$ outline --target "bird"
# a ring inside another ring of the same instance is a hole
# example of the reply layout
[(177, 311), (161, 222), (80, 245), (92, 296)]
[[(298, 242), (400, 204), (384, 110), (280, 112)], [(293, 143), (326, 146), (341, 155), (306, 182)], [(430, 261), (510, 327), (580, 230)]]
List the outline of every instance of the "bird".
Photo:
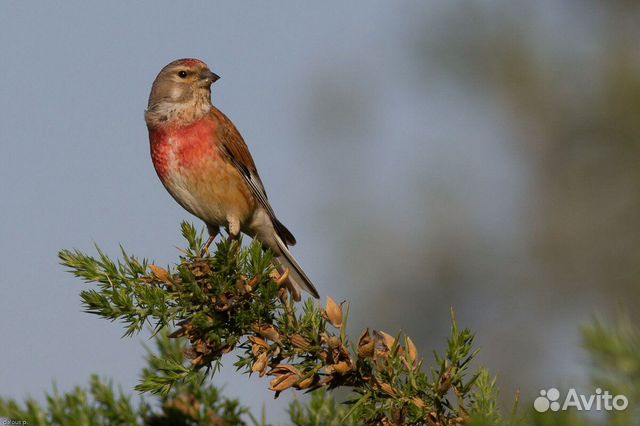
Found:
[(231, 120), (212, 104), (211, 87), (219, 78), (202, 60), (191, 58), (174, 60), (159, 71), (152, 85), (145, 114), (145, 120), (148, 130), (152, 162), (159, 179), (172, 197), (186, 210), (203, 221), (207, 228), (209, 236), (202, 255), (218, 234), (221, 227), (226, 229), (230, 239), (237, 238), (241, 232), (259, 240), (264, 249), (270, 249), (274, 255), (274, 267), (282, 274), (288, 274), (287, 286), (294, 300), (300, 300), (302, 289), (318, 299), (319, 294), (312, 282), (289, 250), (296, 242), (295, 237), (277, 218), (271, 205), (251, 154), (243, 138)]

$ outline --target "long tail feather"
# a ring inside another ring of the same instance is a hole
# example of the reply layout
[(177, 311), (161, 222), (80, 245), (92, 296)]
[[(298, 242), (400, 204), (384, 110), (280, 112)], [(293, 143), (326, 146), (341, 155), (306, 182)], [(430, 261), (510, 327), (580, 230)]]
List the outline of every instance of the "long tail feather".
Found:
[(275, 237), (280, 253), (276, 260), (280, 263), (282, 267), (289, 269), (289, 279), (293, 285), (298, 287), (306, 291), (316, 298), (319, 298), (319, 294), (309, 278), (288, 249), (287, 246), (277, 234)]

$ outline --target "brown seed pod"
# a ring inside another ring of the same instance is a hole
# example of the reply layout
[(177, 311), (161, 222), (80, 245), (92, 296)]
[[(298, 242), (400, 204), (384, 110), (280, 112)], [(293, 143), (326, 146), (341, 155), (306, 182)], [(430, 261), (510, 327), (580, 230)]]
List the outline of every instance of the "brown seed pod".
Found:
[(276, 328), (270, 325), (263, 325), (253, 324), (251, 327), (252, 331), (258, 334), (264, 338), (271, 340), (275, 342), (280, 342), (280, 337), (279, 333)]
[(166, 270), (162, 268), (152, 264), (151, 264), (149, 265), (148, 265), (154, 276), (160, 280), (166, 283), (171, 284), (172, 282), (170, 273)]
[(285, 374), (277, 377), (270, 382), (270, 389), (274, 391), (279, 392), (283, 391), (289, 388), (295, 384), (298, 380), (298, 376), (294, 374), (290, 373), (289, 374)]
[(357, 352), (359, 357), (364, 358), (370, 358), (373, 356), (375, 344), (369, 333), (368, 327), (362, 334), (359, 340)]
[(336, 372), (341, 375), (344, 375), (353, 369), (353, 366), (349, 363), (345, 361), (341, 361), (331, 366), (335, 372)]
[(395, 397), (396, 396), (396, 392), (392, 386), (387, 383), (381, 382), (379, 384), (378, 382), (378, 387), (384, 392), (393, 397)]
[(261, 338), (257, 336), (249, 336), (248, 339), (252, 344), (260, 346), (266, 349), (270, 348), (269, 347), (269, 346), (266, 341), (265, 341)]
[(321, 386), (325, 385), (329, 383), (333, 380), (335, 376), (331, 375), (328, 375), (318, 382), (319, 385)]
[(252, 372), (258, 372), (260, 377), (261, 377), (265, 374), (268, 361), (268, 356), (267, 352), (264, 352), (259, 355), (257, 359), (252, 366)]
[(311, 376), (297, 383), (296, 388), (301, 389), (301, 390), (309, 388), (314, 383), (317, 378), (316, 374)]
[(300, 377), (301, 375), (300, 371), (294, 366), (287, 364), (279, 364), (275, 366), (274, 366), (271, 371), (267, 374), (271, 375), (294, 374)]
[(260, 355), (262, 353), (266, 351), (262, 346), (255, 344), (254, 343), (251, 347), (251, 351), (253, 356), (256, 357)]
[(325, 340), (330, 349), (334, 349), (338, 348), (341, 346), (341, 342), (339, 338), (335, 336), (327, 336)]
[(395, 342), (395, 338), (392, 336), (383, 331), (376, 330), (373, 332), (375, 339), (381, 343), (385, 346), (387, 350), (391, 350)]
[(336, 303), (331, 297), (327, 296), (326, 309), (325, 307), (326, 316), (328, 320), (333, 326), (337, 328), (341, 328), (342, 324), (342, 310), (341, 306)]
[(310, 350), (310, 344), (309, 340), (299, 334), (293, 334), (290, 338), (291, 343), (296, 347), (306, 352)]

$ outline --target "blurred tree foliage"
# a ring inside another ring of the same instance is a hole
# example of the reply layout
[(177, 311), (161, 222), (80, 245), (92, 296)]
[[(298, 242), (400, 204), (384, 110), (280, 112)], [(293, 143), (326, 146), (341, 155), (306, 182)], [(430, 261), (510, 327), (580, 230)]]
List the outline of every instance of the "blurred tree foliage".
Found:
[(545, 15), (540, 4), (500, 5), (498, 14), (494, 8), (460, 4), (444, 16), (441, 28), (429, 30), (422, 43), (425, 58), (442, 67), (448, 76), (479, 91), (488, 101), (497, 100), (506, 112), (507, 122), (513, 132), (513, 145), (523, 151), (522, 158), (529, 162), (531, 172), (527, 208), (532, 248), (548, 278), (544, 284), (566, 294), (588, 288), (599, 289), (609, 303), (639, 292), (637, 284), (640, 261), (640, 193), (637, 189), (640, 178), (640, 119), (640, 47), (637, 42), (640, 35), (640, 9), (637, 2), (613, 1), (556, 5)]

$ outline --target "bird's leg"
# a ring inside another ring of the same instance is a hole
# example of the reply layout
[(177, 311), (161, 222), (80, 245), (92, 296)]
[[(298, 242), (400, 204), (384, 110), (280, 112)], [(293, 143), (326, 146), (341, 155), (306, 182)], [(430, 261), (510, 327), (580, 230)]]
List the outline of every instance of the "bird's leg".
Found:
[(227, 241), (229, 244), (229, 248), (230, 252), (235, 254), (239, 253), (240, 244), (234, 243), (237, 239), (240, 233), (240, 222), (238, 218), (234, 216), (228, 215), (227, 218), (227, 224), (228, 222), (227, 228), (228, 234)]
[(238, 218), (233, 216), (227, 216), (228, 226), (227, 228), (229, 233), (228, 240), (229, 241), (233, 240), (238, 238), (240, 231), (240, 222)]
[(208, 224), (207, 223), (208, 234), (209, 232), (209, 237), (201, 251), (200, 256), (201, 257), (205, 257), (205, 255), (209, 256), (209, 250), (208, 250), (210, 246), (219, 232), (219, 227), (212, 226)]
[(209, 256), (209, 247), (215, 238), (215, 236), (210, 235), (207, 240), (204, 246), (201, 251), (200, 256), (201, 257)]

